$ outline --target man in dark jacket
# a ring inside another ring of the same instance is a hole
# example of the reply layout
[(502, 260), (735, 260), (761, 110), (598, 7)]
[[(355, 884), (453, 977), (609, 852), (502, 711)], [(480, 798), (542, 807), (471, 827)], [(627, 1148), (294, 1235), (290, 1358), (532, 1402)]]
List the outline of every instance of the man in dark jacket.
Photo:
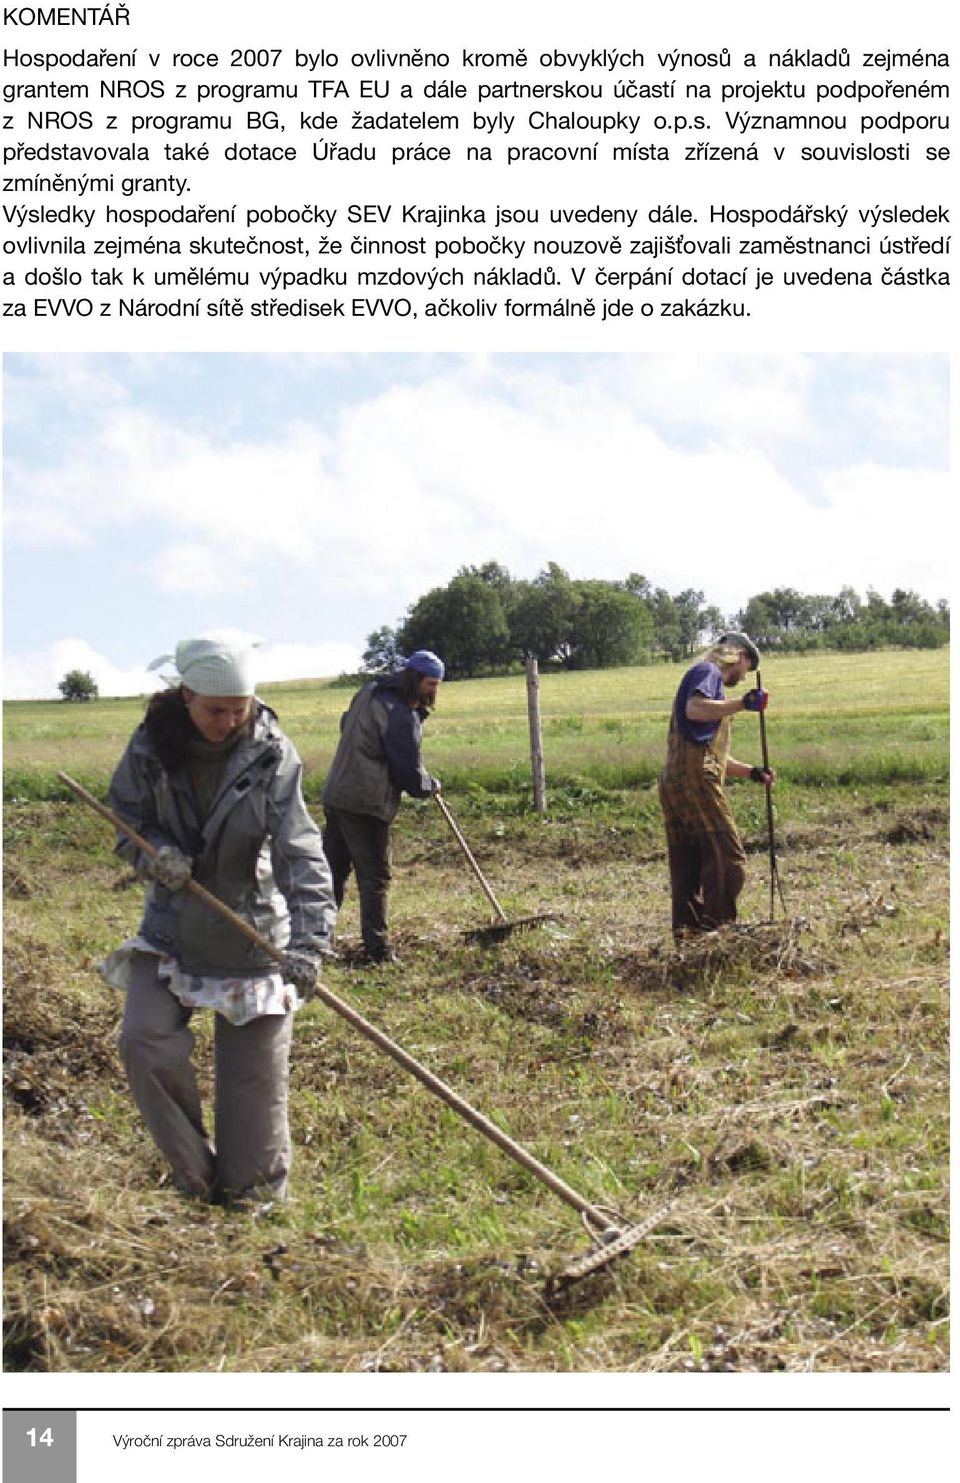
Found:
[(389, 834), (403, 791), (416, 798), (426, 798), (439, 790), (440, 782), (423, 769), (421, 758), (421, 728), (434, 704), (444, 672), (443, 662), (432, 652), (418, 649), (398, 672), (371, 681), (358, 692), (341, 721), (341, 738), (321, 796), (327, 820), (323, 835), (324, 851), (331, 868), (336, 902), (340, 906), (351, 869), (356, 872), (365, 958), (370, 962), (394, 961), (387, 926), (387, 896), (391, 877)]

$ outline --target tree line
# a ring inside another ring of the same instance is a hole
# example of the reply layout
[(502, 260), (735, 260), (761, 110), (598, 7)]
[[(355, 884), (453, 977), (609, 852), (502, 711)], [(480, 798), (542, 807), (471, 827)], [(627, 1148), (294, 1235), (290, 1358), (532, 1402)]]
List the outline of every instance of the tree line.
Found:
[(938, 648), (950, 642), (950, 610), (945, 598), (933, 605), (911, 590), (895, 589), (889, 601), (871, 589), (863, 600), (851, 587), (843, 587), (836, 596), (805, 595), (787, 587), (754, 595), (738, 617), (738, 625), (746, 629), (762, 649), (801, 652), (818, 649), (861, 651), (886, 647), (917, 648)]
[(552, 561), (533, 579), (515, 579), (503, 565), (493, 560), (480, 566), (463, 566), (445, 586), (434, 587), (416, 600), (394, 627), (384, 626), (369, 634), (362, 663), (367, 674), (390, 669), (415, 648), (428, 648), (442, 655), (451, 679), (506, 672), (532, 654), (545, 668), (589, 669), (687, 659), (724, 626), (745, 629), (765, 651), (864, 650), (889, 646), (931, 648), (949, 643), (949, 607), (945, 599), (932, 605), (914, 592), (896, 589), (888, 602), (871, 589), (864, 600), (849, 586), (834, 596), (808, 595), (786, 587), (758, 593), (737, 614), (725, 615), (693, 587), (673, 594), (634, 571), (621, 581), (574, 578)]

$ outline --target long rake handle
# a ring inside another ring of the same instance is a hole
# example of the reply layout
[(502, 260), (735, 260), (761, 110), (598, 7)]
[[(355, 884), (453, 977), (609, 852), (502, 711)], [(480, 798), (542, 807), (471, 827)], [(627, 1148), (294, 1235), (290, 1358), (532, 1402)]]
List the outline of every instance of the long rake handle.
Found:
[[(610, 1226), (610, 1217), (592, 1205), (557, 1175), (519, 1145), (483, 1114), (474, 1108), (441, 1080), (330, 990), (318, 982), (315, 993), (317, 997), (417, 1079), (456, 1113), (570, 1205), (590, 1220), (599, 1231)], [(210, 891), (192, 878), (184, 886), (205, 901), (208, 906), (234, 925), (240, 932), (282, 966), (285, 955)], [(157, 849), (65, 772), (60, 771), (57, 776), (78, 797), (151, 857), (156, 857)]]
[[(781, 904), (786, 909), (775, 853), (775, 830), (771, 788), (765, 785), (769, 856), (770, 862), (770, 921), (773, 922), (775, 910), (775, 889), (779, 889)], [(759, 715), (762, 761), (764, 770), (769, 771), (770, 765), (765, 716), (764, 710), (760, 709)], [(761, 674), (758, 666), (757, 673), (757, 687), (762, 689)]]
[(439, 792), (434, 792), (433, 797), (455, 836), (465, 857), (502, 924), (508, 924), (508, 918), (500, 905), (444, 799)]

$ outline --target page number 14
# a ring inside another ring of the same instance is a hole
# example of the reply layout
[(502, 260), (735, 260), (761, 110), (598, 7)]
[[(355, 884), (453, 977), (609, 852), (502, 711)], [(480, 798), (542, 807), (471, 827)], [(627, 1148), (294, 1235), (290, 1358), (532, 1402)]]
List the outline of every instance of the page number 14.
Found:
[(27, 1428), (27, 1434), (30, 1440), (31, 1447), (43, 1446), (52, 1447), (54, 1443), (52, 1428), (48, 1426), (38, 1434), (36, 1427)]

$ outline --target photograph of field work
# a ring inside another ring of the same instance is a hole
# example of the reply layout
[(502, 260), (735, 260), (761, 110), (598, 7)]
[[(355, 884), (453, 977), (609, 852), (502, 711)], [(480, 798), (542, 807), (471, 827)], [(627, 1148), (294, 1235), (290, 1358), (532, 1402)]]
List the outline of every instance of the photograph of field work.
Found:
[[(294, 1159), (290, 1200), (245, 1211), (206, 1206), (177, 1195), (127, 1093), (115, 1046), (122, 998), (100, 979), (97, 963), (138, 925), (143, 887), (114, 856), (112, 830), (57, 780), (62, 768), (100, 799), (144, 704), (142, 698), (9, 702), (5, 717), (5, 1366), (16, 1371), (525, 1372), (932, 1372), (948, 1368), (948, 648), (763, 657), (781, 898), (772, 903), (764, 789), (737, 782), (728, 791), (749, 858), (737, 925), (675, 945), (658, 783), (672, 698), (685, 665), (674, 663), (541, 675), (547, 812), (533, 811), (524, 674), (446, 682), (424, 732), (424, 758), (508, 919), (545, 917), (511, 934), (483, 934), (495, 915), (438, 808), (405, 799), (395, 831), (391, 921), (399, 962), (373, 967), (358, 964), (358, 901), (349, 887), (325, 984), (613, 1221), (652, 1226), (631, 1252), (574, 1282), (562, 1275), (592, 1245), (578, 1212), (319, 1001), (296, 1014), (291, 1090)], [(305, 794), (314, 816), (351, 689), (315, 679), (260, 687), (306, 764)], [(732, 726), (735, 756), (760, 761), (758, 717), (742, 713)], [(209, 1015), (194, 1016), (202, 1087), (211, 1085)]]

